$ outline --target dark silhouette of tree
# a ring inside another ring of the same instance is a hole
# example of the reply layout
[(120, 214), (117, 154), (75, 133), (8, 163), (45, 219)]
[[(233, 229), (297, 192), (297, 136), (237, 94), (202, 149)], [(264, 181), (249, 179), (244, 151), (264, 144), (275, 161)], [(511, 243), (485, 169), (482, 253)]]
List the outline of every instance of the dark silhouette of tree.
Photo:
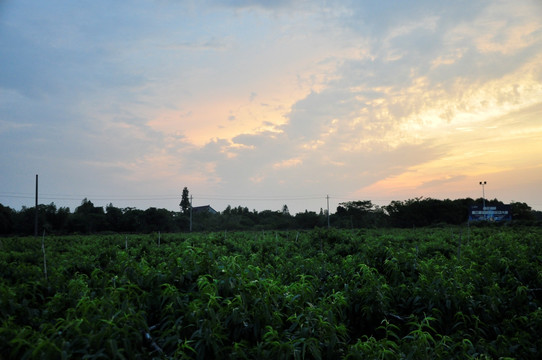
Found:
[(155, 232), (159, 231), (164, 232), (172, 232), (176, 230), (176, 228), (172, 212), (165, 209), (159, 209), (152, 207), (144, 211), (143, 218), (145, 225), (145, 232)]
[(122, 224), (123, 218), (123, 213), (122, 209), (116, 207), (115, 208), (112, 203), (106, 206), (106, 221), (108, 230), (117, 232), (124, 231)]
[(60, 207), (59, 210), (53, 202), (48, 205), (44, 205), (42, 204), (38, 205), (39, 213), (38, 224), (40, 228), (44, 229), (48, 232), (63, 232), (63, 230), (66, 226), (69, 220), (70, 214), (69, 208)]
[(360, 227), (381, 227), (387, 225), (387, 217), (383, 209), (372, 204), (371, 200), (365, 200), (361, 201), (352, 201), (340, 203), (337, 209), (336, 215), (339, 220), (339, 227), (345, 227), (357, 228)]
[(122, 227), (122, 231), (129, 232), (143, 232), (144, 228), (143, 213), (145, 211), (131, 207), (123, 208)]
[(510, 205), (513, 220), (535, 220), (535, 213), (530, 206), (529, 206), (525, 203), (516, 202), (512, 202)]
[(189, 213), (190, 208), (189, 191), (187, 187), (184, 187), (182, 193), (181, 201), (179, 205), (183, 214), (185, 214)]
[[(97, 207), (89, 200), (85, 198), (72, 214), (67, 206), (58, 208), (53, 204), (39, 204), (38, 228), (39, 233), (44, 230), (48, 233), (64, 234), (69, 233), (93, 233), (103, 231), (138, 233), (188, 231), (190, 218), (186, 215), (190, 209), (188, 188), (184, 188), (183, 193), (185, 209), (182, 213), (152, 207), (146, 210), (131, 208), (116, 208), (110, 203), (104, 211), (103, 207)], [(442, 200), (421, 197), (402, 201), (392, 201), (388, 206), (380, 207), (367, 200), (352, 201), (340, 203), (335, 213), (330, 214), (330, 225), (337, 228), (416, 227), (450, 224), (457, 225), (468, 222), (469, 210), (472, 205), (500, 206), (502, 202), (496, 199), (475, 199), (469, 198), (453, 200), (448, 199)], [(228, 205), (222, 213), (198, 212), (193, 214), (193, 231), (310, 229), (327, 226), (326, 210), (320, 209), (320, 213), (306, 210), (294, 215), (290, 214), (285, 204), (280, 211), (263, 210), (259, 212), (242, 206), (232, 207)], [(35, 209), (23, 207), (19, 212), (0, 204), (0, 234), (5, 235), (15, 234), (28, 235), (33, 234)], [(542, 212), (533, 210), (525, 203), (513, 202), (509, 205), (512, 216), (512, 224), (523, 225), (540, 225), (542, 221)], [(488, 226), (480, 222), (480, 226)]]
[(69, 228), (74, 232), (92, 233), (106, 230), (106, 218), (103, 207), (95, 207), (91, 201), (86, 198), (84, 198), (80, 206), (76, 208), (74, 213), (70, 220)]
[(389, 216), (391, 225), (395, 227), (422, 227), (442, 223), (459, 224), (468, 220), (468, 202), (460, 202), (448, 200), (440, 200), (429, 198), (420, 198), (409, 199), (405, 201), (392, 201), (385, 209)]
[(323, 226), (323, 215), (320, 215), (313, 211), (308, 211), (297, 213), (294, 217), (297, 227), (301, 229), (310, 229), (314, 228), (318, 226)]
[(290, 215), (290, 213), (287, 205), (285, 203), (282, 208), (282, 214), (285, 215)]
[(12, 233), (14, 229), (14, 224), (15, 212), (12, 208), (6, 207), (0, 204), (0, 234), (8, 234)]

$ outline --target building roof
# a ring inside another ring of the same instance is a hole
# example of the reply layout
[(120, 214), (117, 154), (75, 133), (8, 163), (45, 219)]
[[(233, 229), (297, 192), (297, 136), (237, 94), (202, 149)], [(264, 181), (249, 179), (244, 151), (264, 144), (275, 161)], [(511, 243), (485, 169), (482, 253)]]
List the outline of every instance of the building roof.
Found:
[(205, 206), (200, 206), (192, 207), (192, 212), (195, 213), (209, 213), (213, 214), (218, 213), (217, 211), (213, 209), (210, 205), (203, 205)]

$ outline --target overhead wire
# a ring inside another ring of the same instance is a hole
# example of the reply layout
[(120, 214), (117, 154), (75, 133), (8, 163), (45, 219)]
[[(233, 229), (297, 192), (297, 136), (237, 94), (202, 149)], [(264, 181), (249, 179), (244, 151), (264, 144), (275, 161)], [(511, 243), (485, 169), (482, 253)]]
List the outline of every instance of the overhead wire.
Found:
[[(233, 195), (203, 194), (190, 194), (195, 199), (200, 200), (223, 201), (296, 201), (319, 200), (325, 200), (328, 196), (330, 200), (341, 201), (352, 201), (354, 198), (343, 195), (320, 195), (316, 194), (300, 195), (243, 195), (239, 194)], [(96, 201), (149, 201), (172, 200), (178, 200), (182, 196), (175, 194), (151, 195), (107, 195), (75, 194), (40, 193), (39, 200), (54, 200), (78, 201), (85, 199)], [(10, 192), (0, 192), (0, 197), (8, 198), (31, 199), (35, 199), (35, 194), (30, 193)], [(390, 202), (395, 199), (378, 198), (373, 198), (369, 200), (375, 203)], [(538, 203), (532, 203), (528, 205), (537, 207), (542, 205)]]
[[(43, 193), (38, 195), (40, 199), (55, 200), (80, 200), (86, 198), (92, 200), (123, 200), (127, 201), (144, 200), (173, 200), (180, 199), (181, 195), (164, 194), (166, 195), (126, 195), (122, 196), (116, 195), (99, 195), (93, 196), (90, 194), (83, 195), (67, 194), (57, 194)], [(230, 201), (284, 201), (307, 200), (311, 200), (326, 199), (325, 195), (274, 195), (231, 195), (227, 196), (211, 194), (196, 195), (192, 195), (193, 198), (205, 200)], [(24, 193), (0, 193), (0, 197), (33, 199), (36, 194)]]

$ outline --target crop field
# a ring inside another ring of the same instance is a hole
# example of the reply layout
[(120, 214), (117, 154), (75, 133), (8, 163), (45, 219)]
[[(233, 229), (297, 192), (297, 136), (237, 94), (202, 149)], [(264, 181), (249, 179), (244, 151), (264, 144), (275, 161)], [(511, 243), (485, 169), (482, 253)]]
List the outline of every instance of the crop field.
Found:
[(53, 236), (18, 238), (0, 238), (0, 359), (402, 359), (491, 359), (502, 358), (535, 359), (542, 355), (542, 229), (534, 227), (503, 227), (349, 230), (275, 231), (129, 235)]

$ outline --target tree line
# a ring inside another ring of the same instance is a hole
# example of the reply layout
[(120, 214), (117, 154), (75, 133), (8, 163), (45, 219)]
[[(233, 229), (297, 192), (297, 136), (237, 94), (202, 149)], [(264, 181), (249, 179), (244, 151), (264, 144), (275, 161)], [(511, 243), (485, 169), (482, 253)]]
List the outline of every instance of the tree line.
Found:
[[(457, 225), (467, 223), (470, 205), (482, 204), (482, 199), (473, 199), (441, 200), (429, 198), (418, 198), (401, 201), (392, 201), (388, 206), (378, 206), (367, 200), (351, 201), (340, 203), (335, 212), (328, 215), (326, 211), (306, 211), (291, 215), (286, 204), (279, 210), (250, 211), (247, 207), (238, 206), (234, 207), (229, 206), (223, 211), (215, 214), (207, 212), (190, 212), (190, 203), (181, 201), (181, 211), (177, 212), (153, 207), (143, 210), (131, 207), (119, 208), (110, 203), (105, 207), (96, 206), (86, 197), (72, 213), (68, 207), (57, 207), (54, 203), (38, 205), (38, 225), (39, 233), (45, 232), (59, 234), (116, 232), (121, 233), (180, 232), (189, 231), (192, 221), (192, 231), (309, 229), (330, 226), (336, 228), (422, 227), (446, 224)], [(29, 235), (34, 233), (35, 207), (24, 207), (18, 211), (0, 204), (0, 234), (5, 235), (15, 234)], [(533, 210), (527, 203), (513, 202), (510, 206), (514, 223), (535, 224), (542, 224), (542, 212)], [(502, 205), (502, 201), (485, 199), (486, 206)]]

